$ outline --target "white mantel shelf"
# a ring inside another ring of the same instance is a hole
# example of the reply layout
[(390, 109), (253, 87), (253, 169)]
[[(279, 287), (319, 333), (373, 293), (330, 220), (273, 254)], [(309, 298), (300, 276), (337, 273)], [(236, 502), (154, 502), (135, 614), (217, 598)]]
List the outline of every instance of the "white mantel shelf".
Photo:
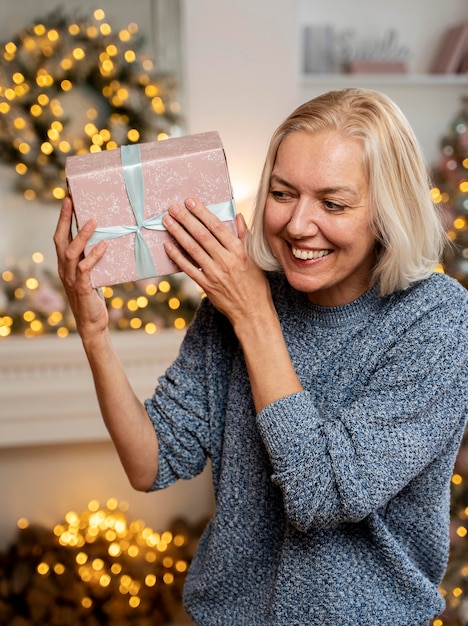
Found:
[[(90, 370), (79, 337), (74, 334), (62, 340), (52, 335), (29, 339), (14, 336), (0, 341), (0, 447), (7, 447), (109, 440), (109, 436), (101, 419)], [(184, 333), (169, 330), (150, 336), (141, 331), (124, 331), (112, 333), (113, 342), (137, 395), (143, 400), (151, 395), (157, 383), (157, 379), (177, 355)]]

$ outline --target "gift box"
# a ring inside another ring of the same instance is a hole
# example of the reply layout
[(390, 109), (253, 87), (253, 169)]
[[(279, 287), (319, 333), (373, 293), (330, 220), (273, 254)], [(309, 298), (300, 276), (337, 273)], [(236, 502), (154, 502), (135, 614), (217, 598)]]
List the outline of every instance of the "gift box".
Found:
[(200, 200), (236, 234), (234, 200), (223, 146), (218, 132), (207, 132), (159, 141), (131, 145), (108, 151), (71, 156), (67, 158), (65, 167), (69, 192), (73, 200), (76, 222), (78, 229), (89, 219), (97, 220), (97, 228), (85, 250), (85, 256), (101, 240), (107, 240), (106, 252), (90, 273), (94, 288), (176, 273), (180, 271), (165, 253), (164, 242), (172, 238), (162, 226), (162, 218), (171, 204), (182, 204), (187, 197), (192, 196)]

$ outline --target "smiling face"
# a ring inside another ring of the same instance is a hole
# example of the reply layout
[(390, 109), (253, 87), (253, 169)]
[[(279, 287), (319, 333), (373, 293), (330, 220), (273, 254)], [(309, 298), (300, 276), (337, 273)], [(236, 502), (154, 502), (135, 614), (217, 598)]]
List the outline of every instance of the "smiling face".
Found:
[(362, 148), (358, 141), (330, 129), (315, 133), (298, 131), (288, 134), (280, 144), (273, 169), (264, 214), (265, 235), (272, 252), (282, 267), (291, 286), (307, 295), (310, 301), (321, 306), (340, 306), (353, 301), (367, 291), (370, 286), (370, 273), (375, 261), (375, 237), (371, 229), (368, 182), (362, 163)]

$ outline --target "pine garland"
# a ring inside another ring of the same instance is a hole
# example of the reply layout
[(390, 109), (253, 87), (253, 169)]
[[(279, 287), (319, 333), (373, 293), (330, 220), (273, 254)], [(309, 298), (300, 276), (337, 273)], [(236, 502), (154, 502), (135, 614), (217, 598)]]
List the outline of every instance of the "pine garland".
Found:
[[(173, 76), (158, 70), (152, 60), (142, 52), (143, 40), (135, 23), (115, 32), (101, 9), (86, 17), (66, 15), (61, 9), (41, 20), (37, 20), (0, 48), (0, 159), (15, 166), (18, 177), (18, 187), (28, 199), (51, 200), (60, 199), (67, 193), (64, 169), (65, 159), (69, 154), (110, 149), (126, 144), (166, 137), (177, 132), (181, 122), (177, 98), (177, 85)], [(78, 114), (86, 117), (82, 128), (74, 129), (74, 119)], [(91, 100), (91, 106), (86, 106), (87, 100)]]

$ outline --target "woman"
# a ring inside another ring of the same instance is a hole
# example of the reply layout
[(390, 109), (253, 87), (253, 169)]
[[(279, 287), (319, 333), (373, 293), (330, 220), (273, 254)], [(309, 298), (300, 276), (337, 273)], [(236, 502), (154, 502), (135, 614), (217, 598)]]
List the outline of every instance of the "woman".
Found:
[(143, 405), (136, 399), (111, 345), (104, 303), (90, 287), (89, 271), (106, 250), (103, 242), (85, 259), (82, 251), (96, 224), (90, 223), (70, 240), (71, 201), (65, 200), (55, 236), (59, 267), (94, 376), (102, 413), (133, 487), (143, 490), (158, 489), (199, 474), (211, 458), (216, 507), (188, 574), (184, 597), (187, 611), (198, 625), (425, 626), (445, 608), (437, 589), (447, 562), (450, 484), (451, 473), (468, 414), (468, 299), (466, 291), (451, 278), (434, 272), (446, 239), (430, 195), (427, 174), (415, 137), (398, 108), (382, 94), (354, 89), (325, 94), (296, 109), (271, 138), (250, 233), (239, 215), (237, 239), (197, 200), (189, 197), (184, 206), (171, 206), (164, 225), (187, 254), (167, 243), (167, 254), (207, 293), (187, 333), (178, 358), (161, 379), (153, 397)]

